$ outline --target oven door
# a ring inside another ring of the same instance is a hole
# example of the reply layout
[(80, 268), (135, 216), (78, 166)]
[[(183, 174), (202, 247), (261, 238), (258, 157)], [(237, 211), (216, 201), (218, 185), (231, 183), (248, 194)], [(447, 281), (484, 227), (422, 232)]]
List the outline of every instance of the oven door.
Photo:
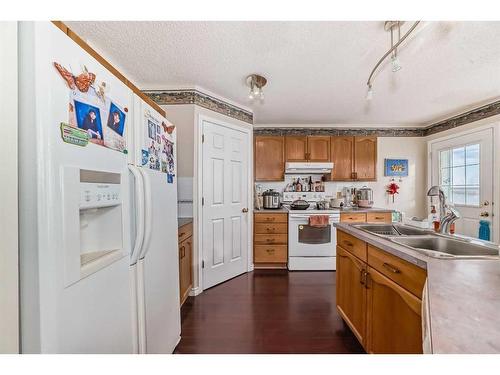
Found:
[(324, 227), (314, 227), (309, 225), (309, 215), (303, 214), (289, 214), (289, 256), (335, 256), (336, 252), (336, 230), (333, 224), (335, 217), (333, 216), (330, 217), (329, 225)]

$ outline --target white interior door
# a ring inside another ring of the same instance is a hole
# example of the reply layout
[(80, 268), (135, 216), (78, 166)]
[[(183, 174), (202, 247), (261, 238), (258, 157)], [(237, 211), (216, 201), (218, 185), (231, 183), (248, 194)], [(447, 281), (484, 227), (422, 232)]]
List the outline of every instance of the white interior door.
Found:
[(249, 134), (212, 122), (204, 120), (203, 125), (204, 140), (203, 145), (203, 208), (202, 249), (204, 266), (203, 271), (203, 285), (204, 289), (208, 288), (243, 273), (247, 271), (248, 254), (247, 250), (248, 242), (248, 150)]
[(495, 240), (493, 236), (493, 168), (494, 157), (493, 150), (493, 128), (467, 134), (432, 143), (431, 150), (432, 154), (432, 185), (440, 185), (445, 193), (447, 202), (452, 203), (461, 214), (462, 218), (457, 221), (455, 233), (477, 238), (479, 233), (479, 220), (485, 220), (490, 223), (491, 241)]

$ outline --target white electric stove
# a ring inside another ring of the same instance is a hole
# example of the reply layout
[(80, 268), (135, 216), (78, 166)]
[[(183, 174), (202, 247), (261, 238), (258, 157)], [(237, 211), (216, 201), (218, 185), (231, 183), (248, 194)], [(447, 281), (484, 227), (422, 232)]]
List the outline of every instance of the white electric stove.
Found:
[[(288, 266), (289, 270), (336, 270), (336, 230), (333, 224), (340, 221), (340, 209), (317, 209), (316, 202), (325, 199), (325, 193), (313, 192), (285, 192), (283, 195), (283, 204), (289, 209), (288, 250)], [(309, 226), (309, 218), (313, 215), (329, 215), (329, 225), (322, 227)], [(310, 207), (305, 210), (295, 210), (290, 208), (289, 204), (298, 199), (302, 199), (310, 203)]]

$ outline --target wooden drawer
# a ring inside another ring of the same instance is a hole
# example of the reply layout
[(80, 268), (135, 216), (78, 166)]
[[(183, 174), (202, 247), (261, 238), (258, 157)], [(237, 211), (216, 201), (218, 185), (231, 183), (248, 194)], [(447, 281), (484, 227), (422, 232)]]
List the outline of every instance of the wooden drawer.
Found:
[(254, 248), (254, 263), (286, 263), (288, 255), (287, 254), (287, 245), (256, 245)]
[(263, 244), (268, 244), (266, 245), (273, 244), (287, 244), (288, 236), (287, 234), (255, 234), (254, 238), (254, 242), (256, 245)]
[(337, 232), (337, 245), (348, 251), (354, 255), (361, 260), (366, 262), (367, 258), (367, 244), (363, 241), (353, 236), (339, 230)]
[(192, 223), (189, 223), (182, 226), (178, 229), (178, 241), (179, 243), (192, 236), (193, 228), (193, 227)]
[(285, 213), (255, 213), (254, 216), (254, 222), (259, 223), (264, 223), (268, 222), (277, 223), (287, 223), (288, 219), (288, 215)]
[(288, 233), (287, 228), (288, 230), (288, 226), (287, 223), (255, 223), (255, 225), (254, 230), (256, 234), (286, 234)]
[(391, 223), (392, 221), (392, 213), (390, 212), (370, 212), (366, 214), (366, 221), (370, 223)]
[(410, 292), (419, 298), (422, 298), (423, 287), (427, 276), (426, 270), (370, 245), (368, 245), (368, 264), (372, 267)]
[(366, 214), (364, 213), (349, 213), (345, 212), (347, 213), (341, 213), (340, 216), (340, 221), (343, 222), (366, 222)]

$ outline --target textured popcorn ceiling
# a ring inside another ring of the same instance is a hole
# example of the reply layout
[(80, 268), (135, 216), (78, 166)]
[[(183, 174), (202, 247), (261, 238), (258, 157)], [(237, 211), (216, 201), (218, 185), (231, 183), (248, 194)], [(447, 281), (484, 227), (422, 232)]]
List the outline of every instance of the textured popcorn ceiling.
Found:
[[(500, 22), (423, 22), (398, 52), (402, 68), (398, 73), (392, 73), (389, 64), (383, 64), (374, 81), (374, 95), (371, 103), (365, 100), (367, 78), (373, 66), (389, 47), (389, 34), (383, 30), (383, 22), (67, 22), (68, 26), (90, 43), (142, 89), (160, 89), (198, 86), (254, 110), (255, 124), (313, 124), (424, 125), (482, 104), (499, 99), (500, 95)], [(249, 73), (259, 73), (268, 78), (264, 103), (252, 103), (247, 98), (248, 90), (243, 81)], [(407, 22), (403, 27), (403, 34), (411, 23)]]

